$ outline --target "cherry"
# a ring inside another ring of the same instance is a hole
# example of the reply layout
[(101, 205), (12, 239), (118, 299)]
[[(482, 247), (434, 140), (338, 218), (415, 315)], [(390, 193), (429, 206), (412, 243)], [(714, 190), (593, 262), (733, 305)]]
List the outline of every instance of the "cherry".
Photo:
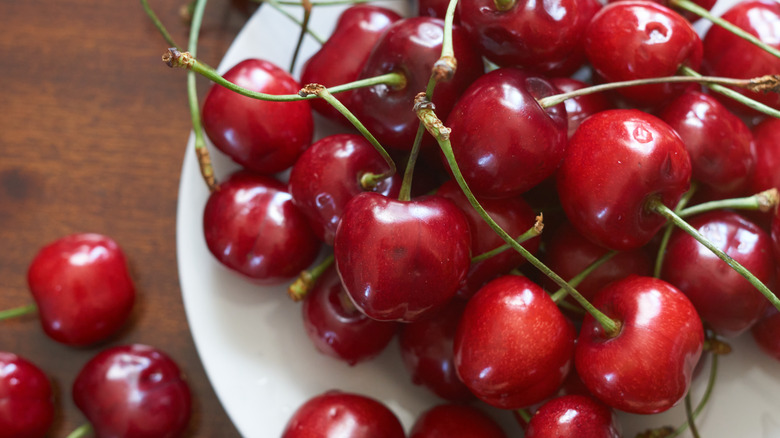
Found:
[[(568, 127), (568, 137), (570, 138), (585, 118), (596, 113), (613, 108), (613, 106), (608, 98), (603, 93), (594, 93), (567, 99), (564, 103), (567, 115)], [(578, 80), (566, 77), (549, 78), (550, 83), (562, 93), (565, 93), (588, 87), (588, 84)]]
[(751, 328), (751, 333), (755, 341), (764, 353), (780, 361), (780, 313), (776, 309), (772, 308), (768, 315), (767, 315)]
[(0, 351), (0, 436), (10, 438), (44, 438), (53, 422), (54, 414), (54, 406), (51, 385), (47, 376), (34, 364), (16, 354)]
[[(433, 17), (443, 19), (445, 18), (446, 12), (450, 2), (446, 0), (421, 0), (417, 2), (417, 16), (422, 16)], [(456, 9), (453, 19), (454, 24), (460, 24), (459, 15)]]
[[(677, 0), (651, 0), (662, 5), (669, 8), (674, 9), (678, 12), (685, 18), (692, 23), (693, 23), (702, 17), (687, 11), (680, 9), (676, 7)], [(717, 2), (717, 0), (693, 0), (692, 2), (698, 6), (709, 11)], [(622, 0), (608, 0), (608, 4), (609, 3), (617, 2)]]
[(565, 395), (548, 401), (541, 406), (533, 416), (527, 427), (525, 435), (526, 438), (551, 438), (566, 437), (589, 438), (617, 438), (622, 437), (615, 413), (609, 407), (590, 397), (579, 395)]
[(421, 197), (410, 201), (398, 201), (369, 191), (354, 196), (346, 206), (335, 237), (334, 252), (337, 268), (346, 290), (357, 307), (371, 318), (382, 320), (415, 321), (426, 313), (442, 306), (454, 296), (464, 280), (470, 264), (470, 238), (467, 220), (455, 204), (440, 196)]
[(459, 324), (454, 343), (454, 361), (457, 372), (461, 379), (477, 397), (491, 405), (505, 409), (523, 408), (542, 401), (553, 394), (564, 380), (570, 369), (574, 346), (575, 330), (543, 289), (526, 278), (517, 276), (503, 276), (484, 285), (469, 302)]
[[(343, 84), (357, 80), (363, 66), (377, 41), (390, 25), (402, 18), (396, 12), (382, 7), (370, 5), (355, 5), (346, 9), (339, 17), (333, 33), (317, 52), (304, 63), (301, 73), (301, 84), (317, 83), (329, 87)], [(347, 124), (350, 124), (336, 109), (322, 99), (311, 100), (312, 108), (327, 118)], [(350, 108), (351, 91), (336, 94), (340, 102)], [(347, 52), (350, 56), (344, 56)]]
[[(381, 176), (386, 175), (389, 171), (388, 165), (364, 137), (354, 134), (336, 134), (319, 140), (305, 151), (292, 168), (288, 185), (294, 204), (308, 217), (310, 225), (320, 239), (331, 245), (345, 205), (350, 198), (368, 189), (361, 182), (363, 175), (370, 174)], [(394, 174), (374, 182), (374, 186), (369, 190), (391, 197), (397, 197), (400, 187), (400, 175)]]
[(188, 425), (191, 409), (190, 390), (175, 362), (162, 352), (149, 346), (135, 344), (110, 348), (100, 352), (84, 365), (73, 383), (73, 398), (76, 405), (85, 415), (99, 437), (146, 438), (171, 438), (181, 436)]
[(751, 192), (756, 193), (772, 188), (780, 188), (780, 157), (780, 119), (770, 118), (766, 119), (754, 127), (753, 132), (755, 143), (755, 170), (752, 181), (751, 188)]
[[(763, 316), (770, 304), (747, 280), (686, 233), (677, 229), (669, 240), (662, 270), (662, 278), (674, 285), (688, 296), (700, 316), (712, 330), (723, 336), (734, 337), (748, 329)], [(744, 266), (765, 284), (772, 285), (775, 275), (775, 265), (772, 255), (770, 235), (759, 227), (736, 213), (720, 210), (703, 214), (692, 218), (689, 223), (730, 257)]]
[[(253, 171), (266, 174), (276, 173), (289, 168), (313, 139), (313, 122), (310, 105), (308, 101), (285, 102), (269, 102), (246, 97), (218, 85), (212, 85), (204, 101), (202, 112), (202, 121), (205, 132), (216, 147), (242, 166)], [(225, 79), (252, 91), (274, 94), (296, 94), (302, 88), (287, 72), (267, 61), (256, 59), (247, 59), (234, 66), (223, 75)]]
[(547, 3), (523, 0), (461, 0), (457, 6), (463, 24), (485, 57), (500, 66), (519, 66), (543, 73), (561, 75), (572, 74), (584, 62), (583, 35), (590, 20), (602, 5), (596, 0), (558, 0)]
[(455, 158), (466, 181), (476, 196), (487, 198), (505, 198), (517, 196), (537, 185), (552, 174), (559, 165), (566, 149), (567, 125), (565, 106), (560, 104), (544, 110), (535, 99), (557, 94), (557, 90), (545, 80), (516, 69), (504, 68), (495, 70), (480, 77), (463, 93), (446, 122), (447, 127), (453, 127), (450, 139)]
[(41, 324), (46, 334), (57, 342), (75, 346), (86, 346), (106, 340), (120, 329), (130, 316), (135, 299), (135, 289), (129, 274), (126, 259), (119, 245), (112, 239), (103, 235), (83, 233), (70, 235), (59, 239), (41, 248), (30, 264), (27, 275), (28, 285), (39, 311)]
[[(601, 77), (610, 82), (669, 76), (675, 75), (682, 64), (695, 70), (699, 68), (702, 56), (702, 42), (690, 23), (675, 12), (651, 1), (631, 0), (608, 4), (593, 17), (585, 33), (585, 51), (588, 59), (595, 70)], [(686, 89), (686, 84), (665, 83), (618, 89), (618, 93), (638, 103), (646, 105), (657, 105), (669, 100)]]
[(205, 240), (210, 251), (220, 263), (261, 284), (277, 284), (293, 278), (314, 261), (320, 245), (306, 218), (295, 206), (284, 184), (269, 177), (254, 174), (247, 171), (237, 171), (220, 184), (220, 189), (211, 193), (204, 209), (203, 223)]
[(359, 362), (371, 359), (383, 351), (393, 338), (398, 328), (397, 323), (372, 320), (355, 308), (343, 288), (335, 268), (331, 266), (317, 281), (315, 285), (306, 295), (302, 305), (302, 315), (306, 332), (315, 347), (322, 353), (353, 365)]
[(282, 438), (405, 438), (405, 434), (402, 426), (396, 415), (383, 404), (369, 397), (358, 394), (342, 392), (333, 390), (311, 398), (298, 408), (288, 422), (282, 434)]
[(586, 314), (577, 342), (575, 353), (576, 370), (586, 387), (601, 401), (614, 408), (633, 413), (644, 414), (658, 413), (669, 409), (681, 400), (689, 389), (693, 371), (702, 353), (704, 334), (702, 324), (690, 300), (673, 286), (659, 279), (631, 275), (623, 280), (612, 283), (596, 295), (592, 304), (621, 325), (617, 333), (607, 333), (592, 316)]
[(409, 438), (450, 438), (454, 437), (467, 438), (506, 438), (506, 434), (496, 422), (477, 408), (467, 405), (444, 404), (435, 406), (422, 413), (417, 419), (410, 432)]
[(667, 124), (655, 117), (637, 110), (620, 109), (601, 112), (585, 120), (571, 139), (563, 162), (557, 174), (558, 190), (561, 203), (569, 220), (584, 236), (601, 245), (616, 250), (634, 249), (648, 243), (665, 222), (664, 218), (650, 211), (646, 204), (652, 199), (659, 199), (664, 205), (674, 207), (689, 187), (691, 174), (690, 158), (680, 138)]

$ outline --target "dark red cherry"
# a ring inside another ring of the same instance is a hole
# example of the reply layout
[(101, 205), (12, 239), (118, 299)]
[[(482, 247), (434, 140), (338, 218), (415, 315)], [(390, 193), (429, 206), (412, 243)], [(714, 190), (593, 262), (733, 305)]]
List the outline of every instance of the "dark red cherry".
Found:
[[(367, 190), (361, 184), (361, 177), (366, 174), (382, 175), (389, 171), (388, 165), (373, 147), (363, 136), (354, 134), (337, 134), (320, 139), (304, 152), (292, 168), (288, 185), (294, 204), (306, 215), (313, 230), (321, 240), (331, 245), (345, 205), (352, 197)], [(379, 180), (371, 191), (387, 196), (397, 197), (401, 183), (401, 176), (397, 173), (389, 177)]]
[(570, 369), (574, 346), (575, 330), (543, 289), (526, 278), (518, 276), (504, 276), (489, 282), (469, 301), (458, 328), (454, 342), (455, 366), (461, 379), (477, 397), (491, 405), (505, 409), (523, 408), (540, 402), (553, 395), (564, 380)]
[[(392, 72), (402, 73), (406, 78), (406, 85), (399, 89), (386, 85), (378, 85), (357, 90), (353, 94), (353, 112), (367, 128), (383, 145), (403, 150), (410, 150), (420, 121), (413, 110), (414, 98), (418, 93), (425, 91), (431, 75), (434, 63), (440, 58), (444, 33), (442, 20), (429, 17), (413, 17), (396, 21), (380, 39), (365, 64), (360, 77), (367, 78)], [(433, 97), (437, 114), (443, 121), (447, 117), (457, 98), (483, 71), (482, 59), (472, 48), (465, 30), (455, 25), (452, 32), (452, 42), (457, 63), (457, 71), (451, 80), (439, 82)], [(435, 144), (434, 138), (426, 135), (425, 144)]]
[(405, 438), (405, 434), (401, 423), (392, 411), (383, 404), (371, 398), (358, 394), (347, 393), (333, 390), (311, 398), (298, 408), (289, 420), (282, 434), (282, 438)]
[(262, 284), (275, 284), (283, 282), (296, 276), (313, 262), (321, 244), (311, 229), (305, 216), (295, 207), (285, 185), (271, 178), (240, 170), (221, 182), (219, 189), (211, 193), (204, 210), (203, 223), (206, 244), (213, 255), (224, 265)]
[(680, 138), (666, 123), (655, 117), (637, 110), (609, 110), (597, 114), (585, 120), (571, 139), (563, 162), (557, 173), (558, 191), (561, 203), (570, 222), (587, 238), (610, 249), (625, 250), (637, 248), (649, 242), (665, 222), (664, 218), (648, 209), (647, 202), (654, 197), (672, 209), (690, 186), (691, 168), (690, 159)]
[(777, 281), (780, 282), (780, 210), (776, 210), (773, 216), (771, 224), (771, 237), (773, 244), (773, 251), (775, 259), (777, 270)]
[[(631, 0), (608, 4), (594, 16), (585, 33), (585, 50), (588, 59), (597, 73), (608, 82), (670, 76), (675, 75), (682, 64), (695, 70), (699, 68), (702, 56), (702, 44), (701, 39), (688, 21), (672, 10), (651, 1)], [(688, 85), (667, 83), (618, 89), (621, 95), (644, 105), (657, 105), (671, 99), (686, 89)]]
[(565, 395), (548, 401), (541, 406), (532, 417), (525, 434), (525, 438), (555, 438), (566, 437), (589, 438), (620, 438), (622, 434), (615, 414), (609, 407), (590, 397), (579, 395)]
[(755, 165), (753, 150), (753, 135), (743, 121), (732, 113), (715, 98), (695, 90), (689, 90), (674, 100), (660, 112), (659, 117), (672, 127), (681, 137), (690, 156), (692, 167), (692, 177), (708, 187), (725, 196), (733, 197), (747, 194)]
[(494, 0), (462, 0), (457, 4), (462, 23), (485, 57), (500, 66), (508, 67), (513, 66), (524, 67), (542, 73), (566, 76), (574, 72), (584, 62), (583, 35), (588, 24), (601, 5), (597, 0), (557, 0), (544, 3), (535, 1), (521, 0), (498, 1)]
[(446, 404), (434, 406), (420, 415), (414, 424), (410, 432), (409, 438), (506, 438), (506, 434), (495, 421), (477, 408), (467, 405)]
[[(568, 99), (564, 103), (567, 115), (568, 127), (568, 137), (570, 138), (585, 118), (596, 113), (613, 108), (613, 106), (609, 99), (602, 93), (593, 93), (586, 95)], [(556, 77), (549, 80), (552, 85), (562, 93), (566, 93), (590, 86), (582, 81), (566, 77)]]
[(152, 347), (137, 344), (109, 348), (99, 353), (84, 366), (75, 379), (73, 387), (73, 399), (77, 407), (82, 411), (94, 428), (96, 436), (108, 438), (172, 438), (181, 436), (188, 425), (191, 411), (191, 397), (189, 388), (176, 363), (164, 353)]
[[(689, 235), (678, 229), (669, 240), (662, 270), (662, 278), (674, 285), (688, 296), (702, 319), (718, 334), (729, 337), (736, 336), (749, 328), (762, 317), (770, 304), (760, 292), (738, 273)], [(756, 225), (736, 213), (721, 210), (703, 214), (690, 219), (689, 223), (716, 246), (753, 273), (756, 277), (771, 288), (774, 282), (776, 268), (772, 254), (770, 235)]]
[(394, 322), (384, 322), (371, 319), (355, 308), (342, 286), (335, 267), (331, 267), (318, 279), (315, 285), (306, 295), (302, 305), (302, 315), (306, 333), (319, 352), (346, 362), (351, 365), (373, 358), (383, 351), (397, 332), (398, 324)]
[[(286, 102), (269, 102), (243, 96), (218, 85), (213, 85), (205, 98), (202, 113), (203, 128), (215, 146), (243, 167), (256, 172), (267, 174), (279, 172), (290, 167), (313, 139), (313, 122), (310, 105), (308, 101)], [(256, 59), (247, 59), (234, 66), (223, 75), (227, 80), (252, 91), (273, 94), (297, 94), (301, 87), (287, 72), (267, 61)]]
[(693, 371), (702, 353), (704, 333), (701, 321), (692, 304), (684, 294), (668, 283), (651, 277), (631, 276), (623, 280), (614, 282), (597, 294), (592, 304), (620, 325), (618, 333), (610, 336), (592, 316), (586, 315), (577, 340), (575, 359), (577, 371), (582, 381), (594, 396), (613, 408), (637, 414), (652, 414), (667, 410), (682, 400), (689, 388)]
[(54, 406), (51, 385), (48, 377), (34, 364), (16, 354), (0, 351), (0, 437), (9, 438), (44, 438), (53, 422), (54, 416)]
[(336, 233), (334, 251), (337, 268), (345, 288), (358, 308), (370, 317), (379, 320), (394, 320), (410, 322), (420, 318), (426, 313), (442, 306), (454, 296), (464, 280), (470, 264), (470, 238), (467, 220), (455, 204), (440, 196), (421, 197), (411, 201), (400, 201), (370, 192), (364, 192), (352, 198), (347, 205)]
[(751, 328), (751, 333), (755, 341), (764, 353), (780, 361), (780, 313), (773, 307), (767, 315)]
[[(702, 17), (681, 9), (678, 10), (673, 3), (669, 0), (651, 0), (662, 5), (668, 8), (674, 9), (690, 22), (693, 23)], [(710, 11), (717, 1), (718, 0), (693, 0), (692, 2), (700, 7)], [(624, 0), (608, 0), (607, 3), (611, 3)]]
[[(433, 17), (443, 19), (445, 18), (446, 12), (450, 2), (446, 0), (421, 0), (417, 2), (417, 16), (422, 16)], [(456, 8), (453, 22), (456, 24), (460, 24), (459, 15)]]
[(405, 366), (415, 384), (421, 384), (443, 399), (454, 402), (467, 402), (473, 400), (474, 396), (457, 375), (453, 362), (453, 346), (456, 330), (466, 305), (466, 301), (457, 297), (433, 315), (402, 326), (399, 336), (399, 344), (402, 358)]
[(84, 346), (103, 341), (115, 333), (124, 325), (131, 313), (135, 299), (135, 289), (129, 274), (126, 258), (118, 244), (110, 238), (102, 235), (85, 233), (66, 236), (47, 245), (40, 250), (30, 264), (27, 275), (28, 286), (37, 305), (43, 329), (49, 337), (66, 345)]
[(504, 68), (485, 74), (476, 81), (462, 94), (445, 125), (452, 128), (450, 139), (454, 155), (462, 173), (472, 191), (478, 196), (486, 198), (505, 198), (517, 196), (540, 183), (557, 169), (565, 152), (567, 139), (567, 123), (565, 106), (561, 104), (544, 110), (535, 99), (557, 94), (557, 90), (546, 80), (516, 69)]
[(780, 119), (769, 117), (754, 127), (753, 132), (755, 143), (755, 170), (752, 181), (751, 188), (751, 193), (757, 193), (772, 188), (776, 188), (780, 189), (780, 164)]
[[(329, 87), (343, 84), (357, 80), (365, 62), (379, 38), (391, 24), (402, 18), (397, 13), (386, 8), (372, 5), (360, 4), (347, 8), (339, 17), (332, 34), (322, 46), (303, 66), (301, 73), (301, 84), (317, 83)], [(351, 126), (350, 122), (328, 103), (321, 99), (315, 99), (311, 101), (312, 108), (324, 116)], [(335, 95), (344, 106), (351, 107), (351, 91)]]

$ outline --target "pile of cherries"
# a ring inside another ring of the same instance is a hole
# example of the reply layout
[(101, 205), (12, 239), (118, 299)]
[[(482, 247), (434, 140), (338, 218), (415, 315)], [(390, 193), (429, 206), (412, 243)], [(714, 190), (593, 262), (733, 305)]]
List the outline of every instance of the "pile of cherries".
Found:
[[(351, 365), (374, 358), (397, 336), (410, 377), (444, 400), (419, 417), (408, 437), (504, 437), (506, 433), (474, 406), (481, 404), (515, 411), (527, 437), (620, 437), (614, 410), (643, 414), (664, 412), (684, 400), (702, 355), (749, 330), (763, 350), (780, 360), (780, 315), (765, 295), (728, 264), (746, 267), (764, 287), (774, 290), (780, 267), (780, 220), (775, 189), (780, 187), (780, 122), (694, 82), (652, 83), (554, 102), (550, 97), (596, 84), (686, 74), (745, 79), (780, 73), (780, 58), (714, 25), (702, 40), (688, 21), (698, 17), (669, 8), (684, 2), (565, 0), (537, 2), (518, 0), (459, 0), (451, 29), (442, 21), (449, 1), (420, 0), (418, 16), (406, 18), (379, 6), (355, 5), (343, 12), (332, 35), (304, 65), (300, 81), (270, 62), (247, 58), (222, 76), (249, 92), (295, 96), (307, 83), (331, 87), (395, 73), (395, 79), (333, 94), (371, 135), (341, 133), (314, 140), (313, 111), (347, 128), (356, 123), (322, 99), (275, 102), (247, 97), (220, 85), (212, 86), (202, 108), (203, 128), (212, 144), (243, 167), (220, 182), (205, 205), (203, 226), (207, 247), (220, 262), (258, 284), (287, 283), (304, 271), (290, 293), (302, 303), (303, 325), (317, 350)], [(368, 396), (334, 391), (311, 398), (291, 417), (283, 437), (407, 437), (391, 410)], [(769, 0), (745, 0), (722, 16), (776, 49), (780, 49), (780, 3)], [(688, 219), (692, 229), (725, 255), (726, 263), (684, 230), (668, 228), (666, 209)], [(780, 109), (780, 93), (736, 91), (776, 111)], [(487, 254), (508, 242), (495, 225), (521, 245)], [(325, 245), (328, 258), (307, 272)], [(709, 10), (715, 1), (704, 0), (698, 6)], [(318, 93), (308, 85), (300, 95)], [(752, 211), (739, 211), (749, 201)]]

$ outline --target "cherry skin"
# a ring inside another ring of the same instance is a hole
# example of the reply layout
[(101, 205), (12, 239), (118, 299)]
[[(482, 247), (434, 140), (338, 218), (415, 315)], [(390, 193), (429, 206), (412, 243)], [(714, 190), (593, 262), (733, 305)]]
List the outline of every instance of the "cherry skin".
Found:
[[(608, 4), (594, 16), (585, 33), (585, 51), (588, 59), (596, 72), (608, 82), (670, 76), (675, 75), (682, 64), (695, 70), (699, 68), (703, 51), (701, 39), (688, 21), (672, 10), (651, 1), (633, 0)], [(622, 88), (617, 92), (635, 102), (647, 105), (657, 105), (669, 100), (686, 89), (688, 85), (667, 83), (626, 88)]]
[(306, 218), (295, 206), (284, 184), (268, 177), (244, 171), (239, 171), (231, 175), (221, 183), (219, 189), (211, 193), (204, 210), (203, 224), (206, 243), (210, 251), (220, 263), (260, 284), (279, 284), (296, 276), (313, 262), (317, 255), (320, 245)]
[[(568, 138), (570, 138), (582, 122), (586, 118), (593, 114), (613, 108), (613, 106), (608, 98), (602, 93), (594, 93), (586, 95), (568, 99), (564, 103), (567, 115), (568, 127)], [(588, 87), (589, 85), (581, 81), (566, 77), (549, 78), (550, 83), (562, 93), (565, 93)]]
[(780, 361), (780, 313), (776, 309), (772, 308), (768, 314), (756, 324), (752, 326), (751, 331), (752, 337), (763, 352), (779, 361)]
[(0, 351), (0, 437), (17, 438), (42, 438), (46, 436), (54, 418), (54, 406), (51, 385), (48, 377), (34, 364), (16, 354)]
[[(338, 18), (333, 33), (321, 47), (303, 66), (301, 73), (301, 84), (315, 83), (330, 87), (343, 84), (357, 80), (362, 69), (376, 42), (391, 24), (402, 18), (396, 12), (382, 7), (370, 5), (354, 5), (345, 10)], [(328, 103), (321, 99), (315, 99), (311, 101), (312, 109), (328, 118), (351, 126), (350, 122)], [(351, 91), (336, 94), (340, 102), (349, 108), (351, 104)], [(343, 56), (346, 52), (350, 56)]]
[[(292, 168), (288, 185), (294, 204), (308, 217), (310, 225), (320, 239), (331, 246), (345, 205), (352, 197), (367, 190), (361, 184), (360, 179), (365, 174), (384, 175), (389, 169), (387, 164), (364, 137), (356, 134), (336, 134), (319, 140), (304, 152)], [(371, 191), (392, 197), (397, 197), (401, 183), (401, 176), (397, 173), (377, 182)]]
[(704, 334), (702, 323), (692, 304), (684, 294), (668, 283), (651, 277), (631, 276), (623, 280), (612, 283), (596, 295), (592, 304), (621, 325), (618, 334), (609, 335), (592, 316), (586, 315), (577, 340), (575, 355), (576, 369), (582, 381), (593, 395), (611, 407), (636, 414), (653, 414), (667, 410), (682, 400), (689, 389), (693, 371), (702, 353)]
[(454, 361), (457, 372), (461, 379), (477, 397), (489, 404), (502, 409), (515, 409), (527, 407), (544, 400), (556, 392), (570, 370), (573, 355), (575, 330), (543, 289), (526, 278), (518, 276), (504, 276), (489, 282), (469, 301), (456, 333), (454, 345)]
[(525, 434), (525, 438), (550, 438), (567, 437), (590, 438), (617, 438), (622, 437), (615, 413), (609, 407), (590, 397), (579, 395), (565, 395), (548, 401), (542, 405), (532, 417)]
[(650, 199), (655, 198), (672, 209), (689, 187), (691, 175), (690, 159), (681, 139), (666, 123), (655, 117), (637, 110), (620, 110), (602, 111), (585, 120), (571, 139), (563, 162), (557, 173), (557, 179), (559, 198), (569, 220), (585, 237), (607, 248), (618, 250), (630, 250), (648, 243), (665, 222), (663, 217), (645, 207)]
[(108, 438), (118, 437), (127, 438), (171, 438), (181, 436), (187, 427), (191, 411), (191, 397), (189, 388), (178, 367), (165, 353), (148, 346), (136, 344), (109, 348), (99, 353), (86, 364), (76, 377), (73, 387), (73, 399), (76, 405), (85, 415), (93, 427), (97, 436)]
[[(681, 9), (677, 10), (672, 3), (668, 0), (651, 0), (662, 5), (668, 8), (674, 9), (690, 22), (693, 23), (701, 18), (701, 17), (690, 12)], [(692, 0), (696, 5), (709, 11), (715, 4), (718, 0)], [(622, 0), (609, 0), (606, 2), (611, 3), (616, 2)]]
[[(449, 2), (445, 0), (422, 0), (417, 2), (417, 16), (424, 16), (445, 19), (446, 11), (449, 5)], [(460, 24), (459, 15), (456, 9), (453, 19), (454, 24)]]
[(761, 122), (753, 128), (753, 132), (755, 143), (755, 170), (751, 185), (751, 193), (757, 193), (774, 187), (780, 189), (780, 157), (780, 120), (770, 117)]
[(410, 201), (400, 201), (370, 192), (364, 192), (352, 198), (347, 205), (336, 233), (334, 248), (336, 265), (345, 288), (356, 306), (368, 316), (377, 320), (410, 322), (419, 319), (426, 313), (442, 306), (454, 296), (464, 280), (470, 264), (470, 238), (467, 220), (455, 204), (440, 196), (421, 197)]
[[(306, 101), (286, 102), (269, 102), (246, 97), (215, 84), (210, 89), (203, 104), (202, 119), (204, 130), (216, 147), (240, 165), (255, 172), (269, 174), (280, 172), (290, 167), (313, 139), (313, 124), (310, 103)], [(273, 94), (297, 94), (302, 87), (287, 72), (267, 61), (256, 59), (247, 59), (234, 66), (223, 75), (225, 79), (252, 91)]]
[(129, 274), (125, 255), (115, 241), (103, 235), (86, 233), (70, 235), (59, 239), (41, 248), (30, 264), (27, 275), (28, 286), (37, 305), (43, 329), (48, 336), (60, 343), (75, 346), (86, 346), (106, 340), (123, 326), (131, 314), (135, 298), (135, 288)]
[(444, 404), (435, 406), (422, 413), (415, 422), (409, 434), (409, 438), (450, 438), (454, 437), (465, 438), (506, 438), (506, 434), (496, 422), (481, 411), (474, 407), (467, 405)]
[[(763, 295), (743, 277), (688, 234), (677, 229), (669, 240), (662, 270), (662, 278), (674, 285), (689, 297), (700, 316), (714, 332), (727, 337), (735, 337), (749, 328), (762, 317), (770, 305)], [(756, 225), (736, 213), (725, 211), (712, 211), (690, 219), (689, 224), (728, 255), (754, 274), (758, 279), (772, 288), (775, 276), (775, 265), (772, 254), (770, 235)]]
[(539, 184), (556, 170), (564, 155), (567, 139), (567, 125), (565, 105), (560, 104), (544, 110), (535, 99), (557, 94), (557, 90), (546, 80), (516, 69), (502, 68), (483, 75), (468, 88), (460, 98), (445, 124), (452, 129), (450, 140), (455, 158), (466, 181), (476, 196), (487, 198), (505, 198), (517, 196)]
[(298, 408), (289, 420), (280, 438), (405, 438), (405, 434), (402, 426), (396, 415), (383, 404), (369, 397), (358, 394), (342, 392), (333, 390), (311, 398)]
[(343, 288), (335, 268), (331, 266), (317, 281), (315, 285), (306, 295), (302, 305), (302, 315), (306, 333), (318, 351), (352, 365), (371, 359), (383, 351), (393, 338), (398, 329), (398, 323), (377, 321), (369, 318), (355, 308)]

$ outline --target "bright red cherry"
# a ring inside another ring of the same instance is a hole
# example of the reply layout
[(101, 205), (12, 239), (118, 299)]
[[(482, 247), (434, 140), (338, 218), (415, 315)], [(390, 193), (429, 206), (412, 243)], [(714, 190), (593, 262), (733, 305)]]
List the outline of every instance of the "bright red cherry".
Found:
[(773, 307), (769, 314), (762, 319), (751, 328), (751, 333), (755, 341), (764, 353), (780, 361), (780, 314)]
[(637, 110), (609, 110), (597, 114), (584, 121), (571, 139), (563, 162), (557, 173), (558, 191), (561, 203), (569, 220), (584, 236), (601, 245), (616, 250), (634, 249), (648, 243), (665, 222), (664, 218), (648, 209), (647, 204), (650, 199), (656, 198), (672, 209), (689, 187), (691, 175), (690, 159), (681, 138), (666, 123), (655, 117)]
[(454, 342), (455, 366), (461, 379), (477, 397), (491, 405), (505, 409), (515, 409), (529, 406), (544, 400), (556, 392), (570, 370), (574, 346), (575, 330), (543, 289), (525, 277), (515, 276), (504, 276), (489, 282), (469, 301), (458, 328)]
[(43, 329), (50, 338), (67, 345), (84, 346), (105, 340), (119, 330), (130, 316), (135, 299), (135, 289), (129, 274), (126, 258), (118, 244), (108, 237), (97, 234), (74, 234), (59, 239), (43, 247), (31, 262), (27, 275), (28, 285), (38, 308)]
[(364, 192), (352, 198), (347, 205), (336, 233), (334, 251), (337, 268), (345, 288), (358, 308), (372, 318), (385, 321), (394, 320), (409, 322), (419, 319), (426, 313), (442, 306), (454, 296), (464, 280), (470, 264), (470, 238), (467, 220), (455, 204), (440, 196), (421, 197), (410, 201), (400, 201), (370, 192)]
[(333, 390), (311, 398), (298, 408), (288, 422), (280, 438), (405, 438), (405, 434), (401, 423), (392, 411), (383, 404), (369, 397), (358, 394), (347, 393)]
[[(277, 173), (290, 167), (313, 139), (313, 122), (310, 103), (306, 101), (286, 102), (269, 102), (246, 97), (215, 84), (211, 88), (204, 101), (202, 112), (202, 121), (205, 132), (216, 147), (243, 167), (256, 172), (267, 174)], [(267, 61), (256, 59), (247, 59), (234, 66), (223, 75), (227, 80), (252, 91), (273, 94), (297, 94), (301, 87), (287, 72)]]
[(577, 371), (582, 381), (594, 396), (613, 408), (637, 414), (652, 414), (667, 410), (682, 400), (690, 386), (693, 371), (702, 353), (704, 333), (701, 321), (692, 304), (684, 294), (668, 283), (651, 277), (631, 276), (623, 280), (612, 283), (595, 296), (592, 304), (620, 325), (618, 334), (609, 335), (591, 315), (586, 315), (576, 344), (575, 359)]
[[(570, 138), (585, 118), (596, 113), (610, 109), (614, 107), (608, 98), (602, 93), (594, 93), (567, 99), (564, 103), (567, 115), (568, 127), (568, 137)], [(557, 77), (549, 79), (550, 83), (562, 93), (566, 93), (588, 87), (589, 85), (581, 81), (566, 77)]]
[(285, 185), (271, 178), (240, 170), (221, 182), (219, 189), (211, 193), (204, 210), (203, 224), (205, 240), (210, 251), (222, 264), (261, 284), (278, 284), (296, 276), (313, 262), (318, 253), (320, 243), (311, 229), (305, 216), (295, 207)]
[(780, 189), (780, 151), (780, 119), (769, 117), (754, 127), (753, 132), (755, 143), (755, 170), (751, 186), (751, 193), (757, 193), (774, 187)]
[(146, 438), (172, 438), (181, 436), (188, 425), (191, 411), (191, 401), (190, 390), (176, 363), (161, 351), (148, 346), (135, 344), (110, 348), (99, 353), (84, 366), (75, 379), (73, 387), (73, 398), (76, 405), (85, 415), (99, 437)]
[(622, 434), (615, 414), (609, 407), (590, 397), (579, 395), (566, 395), (546, 401), (532, 417), (525, 434), (525, 438), (555, 438), (566, 437), (589, 438), (620, 438)]
[(54, 406), (51, 385), (49, 379), (37, 366), (16, 354), (5, 352), (0, 352), (0, 437), (7, 438), (42, 438), (46, 436), (54, 418)]
[(410, 432), (409, 438), (506, 438), (506, 434), (495, 421), (477, 408), (467, 405), (444, 404), (435, 406), (424, 412), (417, 419)]

